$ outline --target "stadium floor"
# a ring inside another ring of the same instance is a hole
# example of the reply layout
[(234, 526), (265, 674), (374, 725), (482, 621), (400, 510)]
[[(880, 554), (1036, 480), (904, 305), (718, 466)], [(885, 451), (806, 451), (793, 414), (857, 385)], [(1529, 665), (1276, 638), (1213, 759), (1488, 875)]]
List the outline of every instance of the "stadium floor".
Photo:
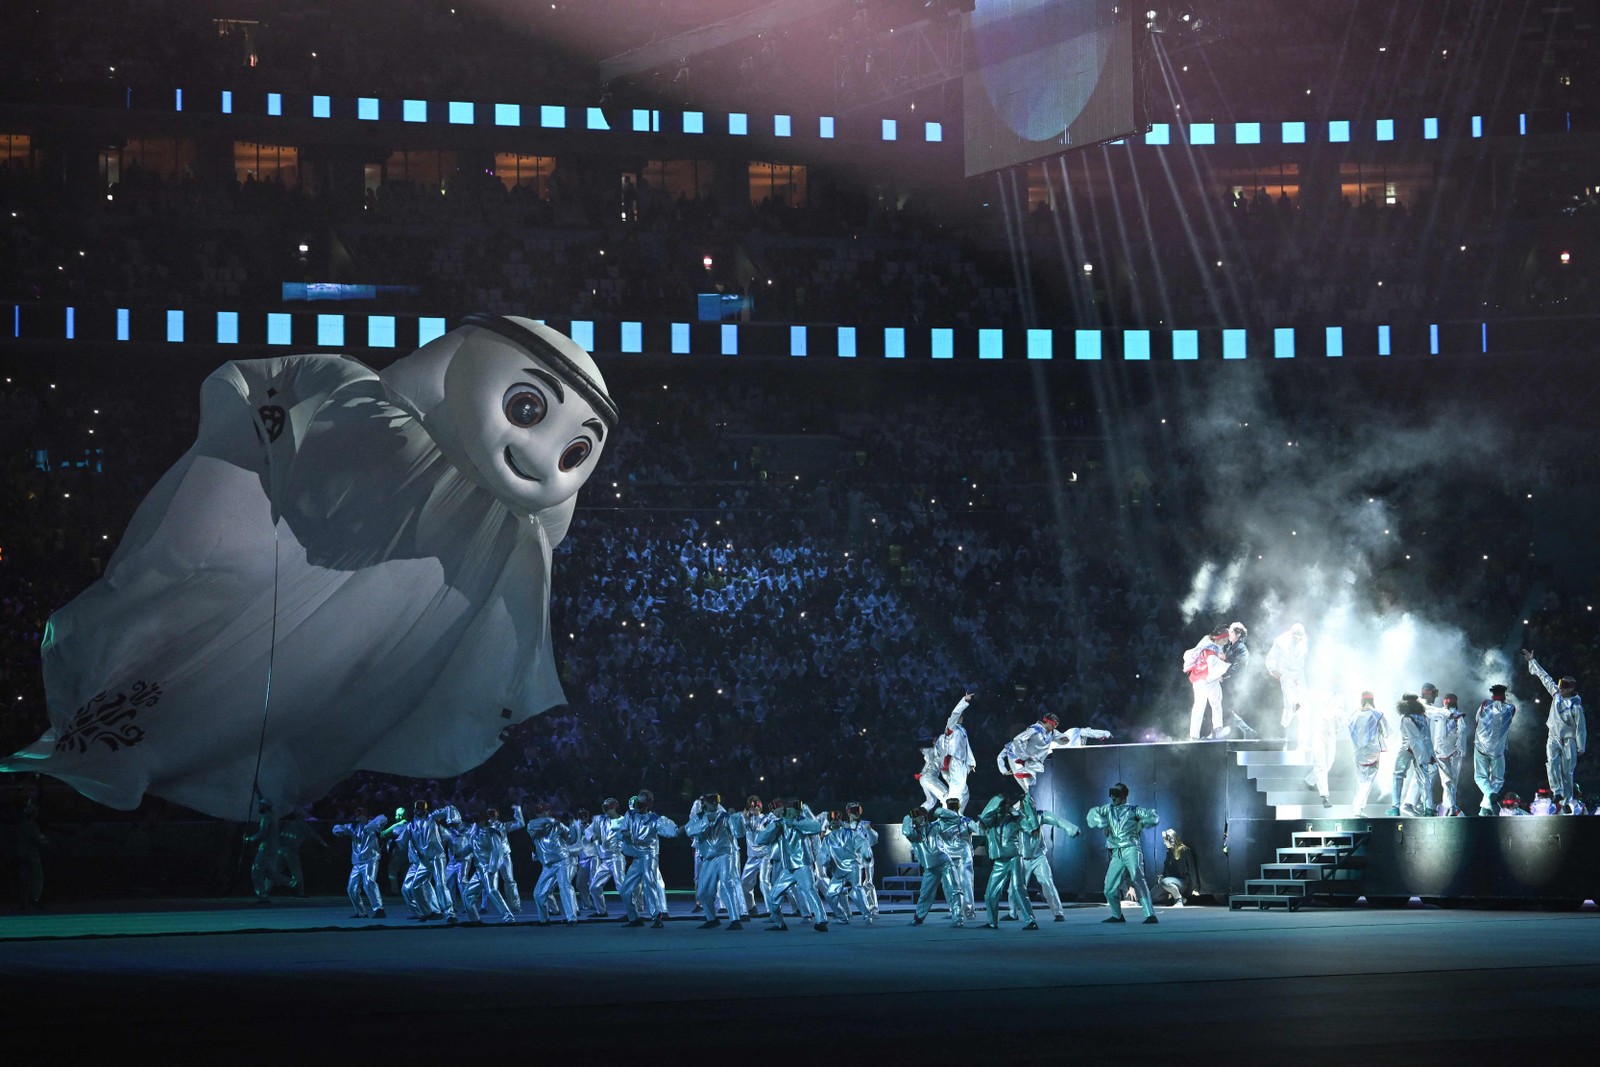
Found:
[(787, 933), (768, 932), (759, 920), (738, 931), (697, 929), (698, 916), (678, 915), (663, 930), (621, 928), (615, 921), (567, 929), (515, 925), (457, 928), (392, 919), (380, 924), (351, 919), (345, 900), (316, 898), (261, 907), (235, 900), (102, 903), (97, 911), (0, 917), (0, 974), (8, 1051), (29, 1064), (52, 1052), (188, 1053), (194, 1062), (320, 1062), (353, 1056), (392, 1063), (488, 1055), (633, 1054), (655, 1064), (746, 1053), (770, 1061), (903, 1062), (967, 1055), (1004, 1063), (1089, 1058), (1198, 1062), (1479, 1062), (1486, 1055), (1564, 1052), (1573, 1060), (1596, 1046), (1588, 1013), (1600, 995), (1600, 917), (1593, 905), (1568, 913), (1424, 908), (1229, 912), (1219, 907), (1160, 910), (1161, 925), (1105, 925), (1106, 908), (1081, 904), (1039, 930), (951, 928), (938, 912), (920, 929), (901, 911), (820, 934), (793, 920)]

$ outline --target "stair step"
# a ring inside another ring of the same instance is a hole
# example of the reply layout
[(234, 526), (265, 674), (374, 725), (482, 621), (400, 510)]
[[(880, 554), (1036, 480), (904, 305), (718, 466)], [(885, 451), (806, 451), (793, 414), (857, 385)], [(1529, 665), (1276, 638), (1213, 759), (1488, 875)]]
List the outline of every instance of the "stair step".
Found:
[[(1298, 822), (1314, 820), (1346, 820), (1370, 817), (1346, 804), (1335, 803), (1330, 807), (1324, 808), (1315, 796), (1309, 796), (1305, 802), (1289, 803), (1273, 805), (1278, 820)], [(1373, 807), (1369, 804), (1367, 812), (1374, 811)]]
[(1318, 881), (1322, 880), (1337, 869), (1332, 864), (1298, 863), (1268, 863), (1260, 865), (1263, 877), (1293, 878), (1299, 876), (1303, 880)]
[(1348, 830), (1312, 830), (1291, 832), (1291, 840), (1295, 846), (1318, 845), (1330, 845), (1348, 847), (1354, 847), (1364, 842), (1368, 835), (1366, 831)]
[(920, 875), (917, 876), (895, 877), (885, 877), (880, 882), (880, 888), (885, 889), (893, 889), (908, 890), (920, 887), (923, 880)]
[(1278, 892), (1284, 895), (1305, 895), (1306, 889), (1309, 883), (1307, 879), (1281, 879), (1262, 878), (1247, 880), (1245, 884), (1247, 892), (1262, 894), (1274, 892)]
[(1266, 751), (1239, 751), (1235, 753), (1237, 765), (1247, 767), (1278, 766), (1299, 766), (1308, 767), (1312, 764), (1310, 754), (1301, 752)]
[(1336, 863), (1355, 853), (1350, 846), (1331, 846), (1278, 848), (1274, 851), (1277, 862), (1306, 863), (1318, 862), (1318, 857), (1332, 857)]
[(1230, 896), (1229, 901), (1230, 910), (1238, 910), (1243, 907), (1253, 905), (1262, 910), (1281, 905), (1290, 911), (1297, 911), (1304, 898), (1285, 896), (1261, 895), (1245, 893)]

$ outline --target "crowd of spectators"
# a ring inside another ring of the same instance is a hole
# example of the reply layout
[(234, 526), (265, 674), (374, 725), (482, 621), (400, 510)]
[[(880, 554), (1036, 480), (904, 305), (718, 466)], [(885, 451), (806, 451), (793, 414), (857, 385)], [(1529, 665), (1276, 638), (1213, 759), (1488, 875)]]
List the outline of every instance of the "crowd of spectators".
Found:
[[(573, 808), (647, 786), (674, 803), (707, 790), (801, 793), (826, 806), (861, 799), (880, 813), (912, 796), (917, 747), (964, 690), (980, 692), (967, 724), (982, 759), (1046, 709), (1135, 741), (1181, 734), (1187, 695), (1175, 662), (1203, 620), (1186, 618), (1179, 604), (1200, 559), (1236, 533), (1215, 526), (1209, 456), (1186, 447), (1185, 410), (1156, 394), (1090, 401), (1086, 378), (1030, 386), (1020, 378), (937, 366), (885, 375), (781, 366), (704, 375), (607, 369), (625, 414), (555, 564), (551, 613), (557, 663), (569, 703), (521, 726), (490, 762), (455, 781), (421, 783), (363, 771), (336, 790), (318, 810), (401, 805), (418, 792), (472, 806), (538, 798)], [(15, 749), (44, 728), (38, 645), (49, 613), (98, 577), (134, 505), (194, 436), (193, 389), (205, 367), (164, 367), (160, 379), (124, 360), (116, 370), (51, 383), (35, 371), (2, 387), (5, 528), (0, 580), (0, 743)], [(1370, 596), (1384, 605), (1456, 603), (1517, 606), (1539, 589), (1551, 597), (1529, 633), (1546, 662), (1583, 677), (1595, 658), (1591, 574), (1556, 572), (1528, 555), (1526, 525), (1473, 523), (1473, 536), (1428, 539), (1426, 560), (1373, 567)], [(1532, 420), (1518, 437), (1531, 453), (1501, 471), (1459, 470), (1442, 492), (1469, 514), (1508, 497), (1530, 470), (1563, 479), (1569, 442)], [(1552, 406), (1533, 382), (1508, 370), (1491, 375), (1507, 409), (1580, 430), (1589, 399), (1576, 395)], [(1371, 414), (1440, 400), (1440, 372), (1394, 373)], [(1282, 383), (1283, 419), (1333, 425), (1314, 390)], [(1486, 647), (1504, 640), (1504, 618), (1463, 612), (1458, 622)], [(1029, 432), (1039, 403), (1050, 411), (1046, 436)], [(96, 812), (59, 789), (61, 809)]]

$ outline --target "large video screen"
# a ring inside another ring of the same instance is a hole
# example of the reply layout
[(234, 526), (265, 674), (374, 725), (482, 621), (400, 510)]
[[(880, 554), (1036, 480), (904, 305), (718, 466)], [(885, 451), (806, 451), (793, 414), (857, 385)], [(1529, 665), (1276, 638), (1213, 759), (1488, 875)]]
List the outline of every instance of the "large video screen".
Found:
[(965, 170), (968, 177), (1131, 134), (1136, 128), (1133, 58), (1134, 19), (1143, 13), (1141, 0), (979, 0), (968, 23), (976, 64), (964, 78)]

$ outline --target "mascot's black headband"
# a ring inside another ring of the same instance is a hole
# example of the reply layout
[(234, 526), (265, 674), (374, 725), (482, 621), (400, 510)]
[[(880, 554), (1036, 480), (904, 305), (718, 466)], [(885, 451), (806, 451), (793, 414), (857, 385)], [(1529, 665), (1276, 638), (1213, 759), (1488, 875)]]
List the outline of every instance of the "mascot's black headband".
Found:
[(618, 409), (600, 385), (581, 367), (543, 337), (506, 317), (480, 313), (467, 316), (461, 324), (485, 329), (521, 347), (531, 355), (552, 367), (582, 395), (606, 423), (608, 428), (614, 428), (618, 421)]

